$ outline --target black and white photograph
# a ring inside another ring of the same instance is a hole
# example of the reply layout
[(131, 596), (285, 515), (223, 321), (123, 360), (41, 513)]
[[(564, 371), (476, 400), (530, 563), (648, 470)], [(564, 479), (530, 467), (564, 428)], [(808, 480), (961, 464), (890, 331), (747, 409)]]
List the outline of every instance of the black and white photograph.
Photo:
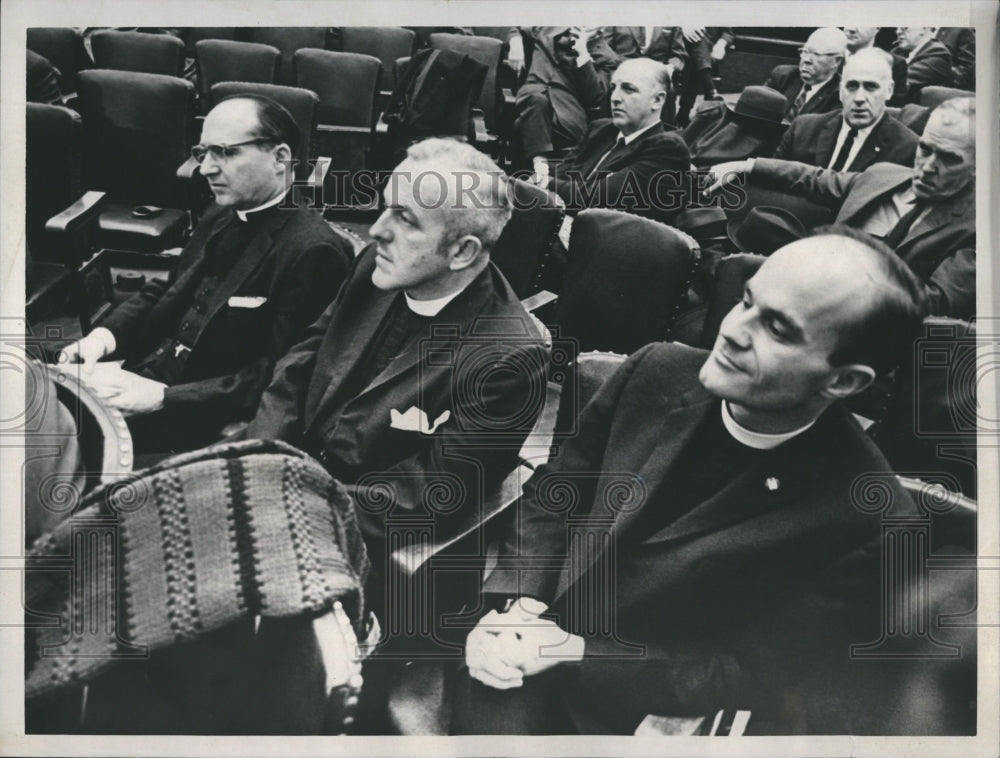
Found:
[(78, 3), (16, 0), (3, 4), (0, 247), (0, 755), (526, 755), (995, 756), (1000, 753), (1000, 363), (998, 7), (994, 2), (528, 2), (271, 0)]

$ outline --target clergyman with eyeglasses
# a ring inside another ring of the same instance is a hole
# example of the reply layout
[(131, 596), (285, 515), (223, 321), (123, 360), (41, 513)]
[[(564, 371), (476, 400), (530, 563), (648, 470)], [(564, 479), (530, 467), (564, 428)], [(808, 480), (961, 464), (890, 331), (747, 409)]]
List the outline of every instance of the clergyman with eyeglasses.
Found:
[(791, 122), (797, 115), (813, 113), (826, 113), (840, 108), (839, 86), (840, 68), (847, 54), (847, 38), (841, 30), (830, 27), (816, 29), (808, 38), (803, 47), (799, 49), (799, 65), (779, 65), (773, 69), (765, 85), (779, 91), (786, 96), (789, 104), (784, 118)]
[[(205, 118), (200, 143), (191, 150), (215, 198), (192, 233), (167, 281), (151, 280), (142, 289), (116, 307), (98, 327), (63, 350), (59, 360), (84, 364), (81, 375), (104, 399), (127, 415), (137, 453), (166, 453), (192, 449), (216, 440), (227, 423), (251, 416), (278, 360), (334, 298), (352, 260), (346, 243), (327, 226), (318, 213), (283, 201), (291, 186), (294, 152), (299, 143), (299, 129), (290, 113), (276, 102), (260, 96), (237, 96), (220, 101)], [(113, 363), (95, 365), (102, 359), (125, 361), (120, 367)]]

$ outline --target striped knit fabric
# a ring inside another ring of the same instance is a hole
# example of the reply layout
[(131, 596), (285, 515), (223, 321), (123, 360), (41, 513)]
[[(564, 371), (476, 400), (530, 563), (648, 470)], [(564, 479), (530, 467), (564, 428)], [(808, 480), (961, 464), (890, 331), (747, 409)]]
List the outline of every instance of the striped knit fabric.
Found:
[(340, 599), (361, 635), (362, 595), (369, 564), (350, 498), (318, 463), (284, 443), (255, 441), (218, 445), (177, 457), (90, 493), (77, 514), (37, 540), (29, 554), (26, 578), (26, 693), (28, 697), (86, 681), (120, 658), (146, 657), (150, 651), (191, 639), (248, 615), (283, 617), (324, 612)]

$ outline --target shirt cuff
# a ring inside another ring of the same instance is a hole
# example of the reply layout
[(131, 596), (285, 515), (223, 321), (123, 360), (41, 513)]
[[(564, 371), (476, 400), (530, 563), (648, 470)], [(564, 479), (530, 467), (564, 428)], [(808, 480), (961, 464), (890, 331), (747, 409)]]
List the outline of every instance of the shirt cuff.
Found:
[(105, 327), (95, 327), (87, 336), (88, 339), (93, 339), (100, 342), (105, 348), (105, 355), (109, 355), (114, 352), (117, 346), (116, 338), (112, 332)]
[(747, 175), (751, 174), (755, 166), (756, 158), (748, 158), (746, 165), (746, 173)]

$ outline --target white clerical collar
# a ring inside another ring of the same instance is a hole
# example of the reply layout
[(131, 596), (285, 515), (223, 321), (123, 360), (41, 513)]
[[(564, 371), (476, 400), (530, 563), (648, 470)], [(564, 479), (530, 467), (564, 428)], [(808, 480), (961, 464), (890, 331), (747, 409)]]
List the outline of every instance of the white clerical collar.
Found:
[(739, 424), (732, 415), (727, 402), (723, 401), (721, 405), (721, 414), (723, 423), (726, 429), (735, 440), (744, 445), (759, 450), (771, 450), (807, 430), (815, 423), (815, 419), (811, 422), (800, 428), (789, 432), (777, 434), (770, 434), (757, 432), (747, 429)]
[(418, 315), (426, 317), (434, 317), (450, 302), (462, 292), (464, 288), (439, 298), (428, 300), (416, 300), (412, 298), (404, 292), (404, 296), (409, 309)]
[(630, 135), (625, 135), (620, 132), (619, 137), (624, 140), (625, 144), (628, 145), (644, 133), (661, 123), (658, 119), (649, 124), (649, 125), (631, 133)]
[(278, 195), (263, 204), (251, 209), (245, 210), (236, 210), (236, 214), (241, 222), (246, 222), (248, 214), (256, 213), (277, 205), (285, 198), (286, 191), (282, 190)]

